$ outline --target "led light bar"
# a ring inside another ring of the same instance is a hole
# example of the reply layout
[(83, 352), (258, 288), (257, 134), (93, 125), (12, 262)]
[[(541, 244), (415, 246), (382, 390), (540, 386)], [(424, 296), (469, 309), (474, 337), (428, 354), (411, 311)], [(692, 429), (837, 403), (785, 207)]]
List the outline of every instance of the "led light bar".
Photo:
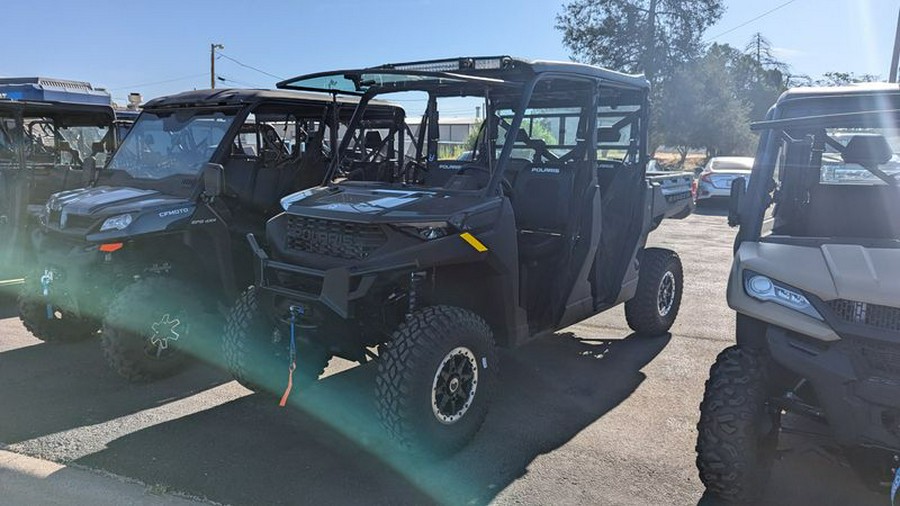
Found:
[(391, 65), (387, 67), (397, 70), (404, 70), (428, 72), (449, 72), (467, 70), (496, 70), (507, 68), (512, 62), (510, 57), (463, 58), (444, 60), (425, 61)]

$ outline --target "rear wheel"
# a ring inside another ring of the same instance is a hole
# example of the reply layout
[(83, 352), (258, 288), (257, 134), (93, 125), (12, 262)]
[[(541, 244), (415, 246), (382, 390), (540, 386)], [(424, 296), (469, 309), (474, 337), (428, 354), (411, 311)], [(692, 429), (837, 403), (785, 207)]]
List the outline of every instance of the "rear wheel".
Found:
[(195, 353), (202, 353), (203, 339), (209, 320), (203, 304), (190, 285), (170, 278), (151, 277), (142, 279), (124, 288), (110, 306), (102, 325), (102, 344), (105, 356), (111, 368), (123, 377), (132, 381), (146, 381), (167, 377), (183, 369), (187, 360), (187, 352), (189, 348)]
[(453, 453), (471, 440), (484, 422), (496, 387), (498, 368), (497, 352), (489, 326), (477, 315), (467, 310), (449, 306), (433, 306), (418, 311), (397, 329), (379, 358), (376, 386), (380, 419), (387, 430), (404, 448), (441, 454)]
[(697, 463), (700, 478), (710, 493), (727, 503), (751, 504), (759, 499), (773, 463), (778, 441), (781, 412), (768, 406), (770, 385), (768, 359), (758, 351), (733, 346), (721, 352), (711, 369), (703, 400), (700, 406), (701, 417), (698, 424)]
[[(251, 287), (241, 295), (228, 316), (223, 341), (223, 354), (228, 368), (235, 380), (243, 386), (255, 392), (281, 395), (287, 385), (288, 369), (290, 364), (289, 343), (290, 335), (285, 335), (260, 311), (256, 287)], [(322, 347), (306, 343), (298, 343), (296, 358), (296, 369), (293, 374), (294, 387), (301, 390), (315, 382), (324, 372), (332, 356)]]
[(625, 304), (626, 319), (630, 328), (639, 334), (648, 335), (659, 335), (668, 332), (674, 323), (680, 308), (683, 289), (683, 270), (679, 256), (673, 251), (657, 248), (646, 248), (641, 259), (638, 285), (636, 295)]
[(19, 317), (26, 329), (42, 341), (52, 343), (78, 342), (95, 336), (101, 325), (97, 319), (82, 317), (69, 309), (72, 305), (63, 302), (69, 295), (53, 293), (59, 297), (44, 297), (39, 274), (35, 271), (35, 275), (27, 276), (18, 300)]

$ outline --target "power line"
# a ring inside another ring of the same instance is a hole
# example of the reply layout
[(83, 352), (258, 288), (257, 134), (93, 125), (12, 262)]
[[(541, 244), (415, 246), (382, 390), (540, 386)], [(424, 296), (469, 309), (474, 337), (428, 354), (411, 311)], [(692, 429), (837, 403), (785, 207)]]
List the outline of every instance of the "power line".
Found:
[(219, 74), (215, 77), (220, 81), (225, 82), (229, 82), (252, 88), (265, 88), (256, 84), (255, 84), (228, 78)]
[(753, 22), (758, 20), (783, 8), (795, 2), (797, 0), (789, 0), (743, 23), (728, 30), (706, 40), (709, 42), (746, 26)]
[(141, 83), (113, 88), (107, 88), (111, 91), (137, 88), (169, 83), (208, 75), (204, 72), (205, 73), (187, 75), (185, 76), (174, 78), (158, 81)]
[(219, 56), (227, 59), (241, 66), (255, 71), (265, 75), (277, 79), (282, 80), (285, 78), (280, 76), (273, 74), (252, 66), (244, 63), (236, 59), (225, 54), (220, 51), (216, 54)]

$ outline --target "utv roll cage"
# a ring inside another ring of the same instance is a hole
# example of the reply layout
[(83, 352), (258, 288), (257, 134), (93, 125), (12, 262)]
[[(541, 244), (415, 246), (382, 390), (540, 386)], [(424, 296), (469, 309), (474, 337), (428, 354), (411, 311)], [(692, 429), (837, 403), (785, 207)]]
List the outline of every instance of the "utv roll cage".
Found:
[[(515, 112), (511, 123), (504, 124), (508, 133), (519, 132), (522, 126), (525, 110), (532, 101), (535, 89), (543, 79), (560, 78), (577, 81), (581, 78), (602, 84), (601, 91), (618, 90), (640, 94), (636, 101), (642, 111), (648, 110), (649, 83), (641, 76), (633, 76), (584, 64), (521, 59), (508, 56), (459, 58), (391, 64), (368, 68), (316, 73), (287, 79), (275, 84), (278, 89), (325, 92), (335, 95), (359, 96), (359, 105), (339, 148), (340, 155), (332, 160), (327, 179), (331, 181), (341, 164), (367, 105), (375, 96), (386, 93), (409, 91), (424, 91), (430, 95), (422, 123), (428, 130), (421, 128), (415, 141), (416, 159), (420, 159), (426, 148), (428, 160), (436, 157), (438, 114), (436, 98), (467, 96), (483, 97), (488, 105), (482, 130), (493, 133), (501, 126), (496, 112), (505, 107)], [(494, 149), (487, 149), (487, 165), (492, 177), (482, 192), (486, 195), (496, 194), (506, 168), (497, 165), (510, 157), (515, 142), (505, 142), (499, 156)], [(590, 139), (585, 139), (587, 145), (603, 145), (605, 131), (617, 133), (624, 123), (640, 120), (640, 111), (626, 116), (613, 126), (601, 129), (589, 124)], [(639, 128), (640, 137), (630, 149), (637, 155), (637, 164), (645, 167), (649, 157), (647, 150), (648, 128)], [(404, 133), (408, 133), (413, 141), (413, 133), (407, 127), (407, 132), (400, 132), (401, 162), (405, 157)], [(496, 142), (496, 134), (492, 134), (489, 143)], [(514, 92), (504, 100), (504, 91)], [(592, 104), (595, 111), (602, 104)]]

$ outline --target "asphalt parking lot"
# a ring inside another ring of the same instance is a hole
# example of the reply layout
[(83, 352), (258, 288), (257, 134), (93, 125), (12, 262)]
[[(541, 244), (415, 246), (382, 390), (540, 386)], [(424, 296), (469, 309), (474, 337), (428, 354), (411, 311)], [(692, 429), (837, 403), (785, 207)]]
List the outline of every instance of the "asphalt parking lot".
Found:
[[(685, 220), (667, 222), (651, 236), (652, 243), (677, 250), (685, 265), (686, 286), (681, 313), (671, 335), (648, 338), (631, 335), (620, 308), (503, 355), (500, 393), (481, 433), (463, 452), (441, 462), (412, 461), (394, 451), (379, 430), (371, 400), (373, 369), (369, 366), (349, 369), (333, 360), (327, 379), (293, 399), (293, 406), (280, 410), (271, 399), (251, 394), (214, 367), (198, 365), (178, 376), (154, 384), (131, 385), (108, 370), (96, 341), (69, 345), (45, 345), (30, 336), (20, 324), (10, 301), (0, 304), (0, 442), (10, 451), (125, 476), (161, 493), (175, 491), (226, 504), (518, 504), (707, 504), (694, 465), (695, 426), (705, 378), (717, 353), (733, 342), (734, 322), (724, 297), (733, 237), (721, 210), (702, 210)], [(766, 495), (767, 504), (887, 504), (887, 497), (865, 491), (848, 468), (810, 441), (785, 440)]]

